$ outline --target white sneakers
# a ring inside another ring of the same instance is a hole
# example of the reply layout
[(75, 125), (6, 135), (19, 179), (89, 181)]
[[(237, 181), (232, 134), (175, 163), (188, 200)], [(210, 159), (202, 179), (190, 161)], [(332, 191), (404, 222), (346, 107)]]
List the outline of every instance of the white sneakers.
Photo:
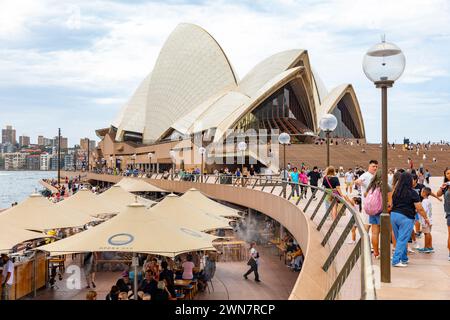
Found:
[(392, 266), (397, 267), (407, 267), (407, 264), (405, 264), (401, 262), (398, 263)]

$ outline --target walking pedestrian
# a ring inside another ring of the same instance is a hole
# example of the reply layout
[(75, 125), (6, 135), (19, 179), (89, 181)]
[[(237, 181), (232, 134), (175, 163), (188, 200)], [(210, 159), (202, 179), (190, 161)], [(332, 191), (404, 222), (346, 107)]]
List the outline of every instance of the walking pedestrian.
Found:
[(299, 190), (299, 173), (297, 167), (294, 167), (292, 172), (290, 174), (290, 180), (292, 181), (291, 186), (291, 192), (290, 196), (295, 200), (296, 199), (295, 195), (295, 191), (297, 194), (297, 198), (300, 197)]
[(250, 267), (250, 269), (242, 276), (246, 279), (248, 279), (248, 275), (253, 272), (254, 272), (256, 282), (261, 282), (259, 278), (258, 270), (259, 264), (259, 252), (255, 249), (256, 243), (254, 242), (251, 243), (250, 252), (250, 257), (247, 263)]
[(93, 252), (88, 252), (84, 257), (84, 270), (87, 284), (86, 288), (90, 290), (90, 288), (91, 283), (93, 288), (96, 288), (95, 282), (95, 278), (97, 263), (97, 253)]
[(445, 217), (447, 222), (448, 234), (448, 242), (447, 244), (449, 252), (448, 260), (450, 261), (450, 168), (446, 168), (444, 172), (444, 182), (436, 193), (438, 197), (439, 196), (443, 196), (444, 198), (444, 207)]
[(11, 288), (14, 282), (14, 265), (7, 254), (1, 254), (1, 259), (3, 263), (2, 280), (2, 287), (1, 300), (9, 300)]
[[(307, 176), (308, 176), (311, 187), (311, 189), (313, 196), (313, 200), (315, 200), (317, 199), (315, 195), (316, 195), (318, 185), (318, 181), (321, 177), (321, 175), (319, 171), (317, 166), (314, 166), (312, 171), (309, 172)], [(315, 187), (317, 188), (312, 188)]]
[(426, 224), (430, 225), (430, 222), (426, 213), (422, 206), (419, 195), (413, 188), (413, 179), (411, 174), (407, 172), (402, 172), (392, 194), (392, 203), (391, 222), (396, 241), (396, 246), (392, 261), (392, 265), (395, 267), (406, 267), (408, 262), (407, 251), (407, 245), (414, 227), (414, 223), (416, 211), (422, 216)]

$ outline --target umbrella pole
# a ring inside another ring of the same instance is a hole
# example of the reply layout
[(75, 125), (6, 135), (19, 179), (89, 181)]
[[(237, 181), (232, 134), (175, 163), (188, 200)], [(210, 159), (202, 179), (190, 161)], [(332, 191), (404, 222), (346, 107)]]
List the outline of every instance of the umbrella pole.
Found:
[(134, 265), (134, 291), (134, 299), (137, 300), (138, 300), (138, 294), (137, 296), (138, 288), (138, 263), (136, 263), (137, 261), (137, 255), (138, 254), (134, 253), (133, 254), (132, 264)]

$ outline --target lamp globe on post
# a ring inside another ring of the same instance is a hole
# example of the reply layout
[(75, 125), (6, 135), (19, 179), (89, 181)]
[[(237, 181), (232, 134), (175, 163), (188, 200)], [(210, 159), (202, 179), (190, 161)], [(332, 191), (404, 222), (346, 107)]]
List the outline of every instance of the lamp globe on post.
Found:
[(390, 240), (391, 233), (390, 230), (390, 217), (387, 210), (388, 204), (388, 200), (387, 196), (388, 190), (388, 175), (387, 171), (388, 167), (387, 126), (387, 88), (392, 87), (395, 81), (403, 74), (405, 67), (405, 57), (401, 49), (393, 43), (386, 42), (383, 36), (381, 42), (371, 47), (364, 56), (363, 61), (363, 70), (368, 79), (374, 82), (375, 86), (381, 89), (382, 103), (382, 184), (382, 188), (383, 210), (381, 216), (381, 240), (380, 264), (381, 278), (381, 282), (391, 283)]
[(172, 169), (171, 178), (173, 181), (174, 177), (174, 173), (175, 167), (174, 169), (175, 163), (175, 152), (174, 150), (170, 150), (169, 153), (170, 157), (172, 161)]
[(244, 141), (240, 141), (237, 146), (238, 150), (242, 152), (241, 168), (241, 172), (242, 184), (240, 185), (244, 186), (243, 179), (243, 172), (245, 160), (245, 152), (247, 148), (247, 143)]
[(206, 148), (202, 147), (201, 146), (198, 150), (199, 153), (201, 157), (201, 166), (200, 171), (201, 169), (200, 175), (201, 179), (201, 183), (203, 183), (204, 162), (204, 156), (206, 152)]
[(330, 151), (329, 147), (330, 133), (336, 129), (338, 122), (337, 118), (332, 114), (326, 114), (320, 119), (319, 124), (319, 128), (326, 133), (327, 147), (327, 160), (326, 164), (328, 168), (330, 164)]
[(283, 197), (287, 198), (286, 197), (286, 182), (288, 178), (288, 175), (286, 165), (286, 145), (290, 144), (290, 136), (288, 133), (284, 132), (279, 135), (278, 139), (279, 143), (283, 145), (283, 173), (282, 177), (283, 183)]

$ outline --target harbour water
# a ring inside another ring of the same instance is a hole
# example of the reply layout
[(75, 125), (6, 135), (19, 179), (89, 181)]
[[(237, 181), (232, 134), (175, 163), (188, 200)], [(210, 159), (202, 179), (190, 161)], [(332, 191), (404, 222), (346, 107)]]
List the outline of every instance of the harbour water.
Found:
[(20, 202), (27, 198), (32, 193), (36, 190), (42, 190), (43, 188), (39, 181), (45, 178), (55, 178), (57, 174), (56, 171), (0, 171), (0, 209), (10, 208), (12, 202)]

